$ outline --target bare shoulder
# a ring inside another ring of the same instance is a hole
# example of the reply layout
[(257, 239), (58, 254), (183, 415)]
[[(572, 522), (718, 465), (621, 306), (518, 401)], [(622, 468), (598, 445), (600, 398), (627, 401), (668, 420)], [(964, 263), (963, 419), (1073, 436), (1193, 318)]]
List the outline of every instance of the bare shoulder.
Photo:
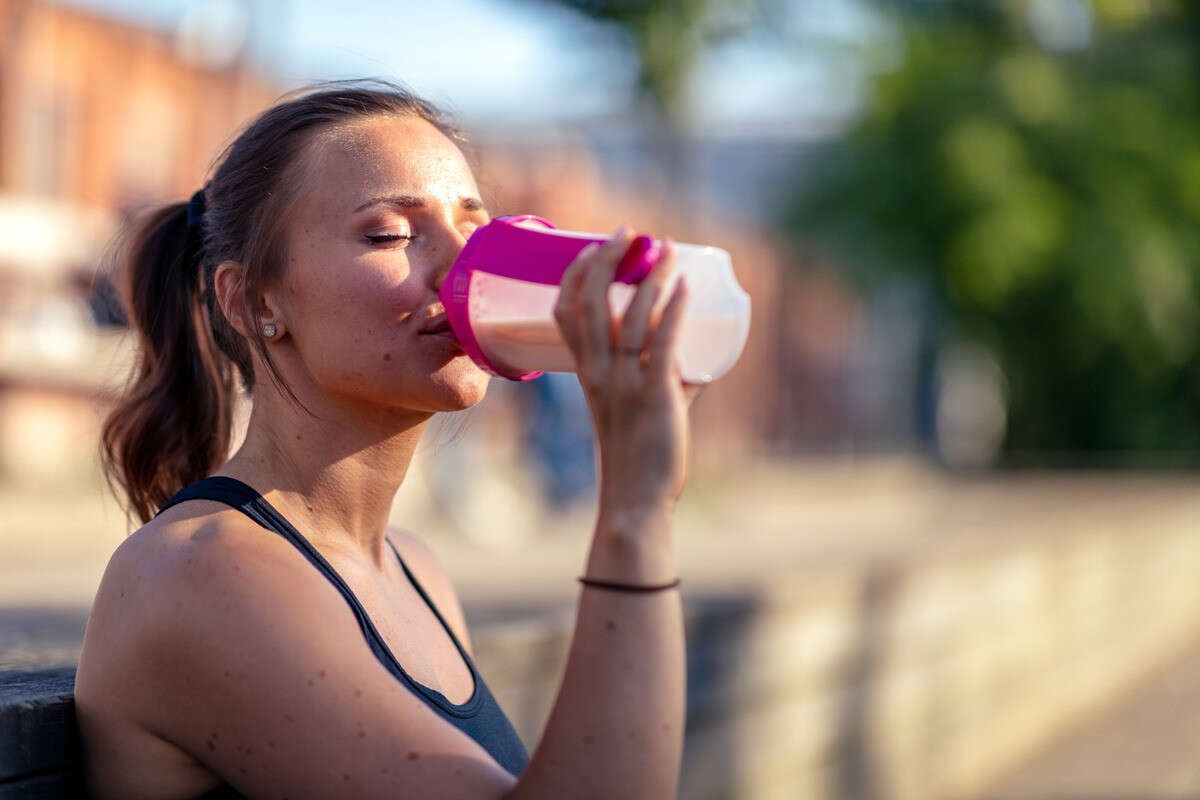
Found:
[(465, 618), (460, 601), (451, 579), (437, 555), (417, 536), (403, 529), (389, 528), (388, 536), (403, 557), (404, 561), (442, 614), (467, 651), (473, 655)]
[(229, 507), (210, 501), (193, 501), (179, 506), (154, 519), (132, 534), (119, 546), (110, 559), (93, 604), (80, 669), (80, 680), (86, 690), (89, 679), (113, 661), (129, 653), (145, 636), (185, 614), (192, 621), (210, 614), (216, 616), (221, 607), (210, 599), (228, 591), (244, 592), (243, 570), (253, 570), (256, 576), (265, 573), (298, 573), (300, 566), (283, 540)]
[[(172, 510), (130, 537), (114, 555), (103, 580), (88, 627), (77, 680), (76, 701), (86, 751), (120, 761), (130, 742), (120, 731), (139, 731), (161, 744), (177, 790), (191, 768), (210, 783), (219, 778), (252, 797), (266, 793), (326, 797), (498, 796), (512, 786), (512, 778), (467, 736), (437, 716), (380, 664), (365, 643), (355, 617), (340, 594), (290, 543), (233, 510), (196, 501)], [(113, 767), (93, 785), (117, 783)], [(107, 792), (108, 796), (154, 794), (133, 789)], [(420, 758), (434, 752), (450, 757), (446, 760)], [(398, 763), (397, 750), (411, 754)]]

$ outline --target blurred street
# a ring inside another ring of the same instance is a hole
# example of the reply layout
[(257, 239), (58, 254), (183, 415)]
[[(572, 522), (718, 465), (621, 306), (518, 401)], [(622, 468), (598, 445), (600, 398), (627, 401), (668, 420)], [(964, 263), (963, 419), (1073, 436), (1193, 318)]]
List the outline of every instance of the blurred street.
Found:
[[(1019, 558), (1031, 547), (1066, 548), (1072, 540), (1096, 534), (1136, 539), (1151, 529), (1196, 529), (1200, 524), (1200, 505), (1194, 494), (1195, 477), (1187, 474), (1027, 473), (955, 477), (910, 459), (878, 459), (761, 464), (737, 476), (695, 474), (680, 508), (677, 529), (685, 597), (693, 611), (727, 598), (758, 596), (766, 586), (799, 599), (797, 609), (812, 615), (854, 575), (934, 572), (950, 565)], [(1115, 652), (1106, 657), (1125, 661), (1107, 699), (1081, 704), (1010, 751), (1010, 764), (981, 795), (989, 800), (1061, 800), (1102, 797), (1177, 798), (1200, 796), (1200, 771), (1194, 768), (1200, 729), (1186, 721), (1200, 719), (1200, 681), (1196, 681), (1200, 626), (1191, 627), (1191, 636), (1149, 653)], [(123, 519), (100, 493), (3, 488), (5, 514), (0, 545), (0, 667), (74, 663), (87, 605), (108, 551), (122, 536)], [(589, 509), (551, 518), (532, 508), (496, 516), (500, 539), (520, 545), (496, 547), (469, 540), (438, 523), (416, 480), (397, 503), (395, 521), (423, 535), (448, 567), (462, 596), (484, 671), (488, 671), (489, 638), (506, 636), (511, 626), (562, 625), (576, 594), (574, 579), (584, 558), (590, 522)], [(1017, 580), (999, 595), (983, 581), (955, 579), (937, 591), (967, 591), (957, 602), (981, 607), (974, 625), (985, 636), (1004, 606), (1022, 604), (1033, 588)], [(953, 625), (943, 622), (929, 634), (945, 640), (934, 651), (954, 647)], [(908, 647), (897, 640), (877, 625), (875, 648)], [(797, 663), (818, 661), (824, 645), (813, 639)], [(908, 640), (922, 639), (915, 617), (898, 630)], [(876, 652), (872, 671), (885, 670), (892, 657)], [(944, 674), (942, 690), (954, 695), (954, 671)], [(535, 530), (502, 530), (505, 524), (533, 524)], [(927, 585), (930, 579), (911, 577), (899, 584)], [(1078, 565), (1099, 575), (1102, 563)]]

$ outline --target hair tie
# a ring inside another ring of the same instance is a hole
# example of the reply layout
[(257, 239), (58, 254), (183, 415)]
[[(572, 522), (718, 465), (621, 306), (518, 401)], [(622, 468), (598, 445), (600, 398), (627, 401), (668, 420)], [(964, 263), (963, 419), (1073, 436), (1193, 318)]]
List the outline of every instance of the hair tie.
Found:
[(190, 199), (187, 206), (187, 224), (189, 228), (200, 228), (202, 225), (202, 220), (206, 207), (205, 191), (202, 187), (194, 193)]
[(186, 238), (184, 256), (184, 263), (194, 270), (202, 264), (203, 239), (203, 232), (202, 221), (206, 205), (204, 189), (202, 188), (194, 193), (187, 204), (186, 211)]

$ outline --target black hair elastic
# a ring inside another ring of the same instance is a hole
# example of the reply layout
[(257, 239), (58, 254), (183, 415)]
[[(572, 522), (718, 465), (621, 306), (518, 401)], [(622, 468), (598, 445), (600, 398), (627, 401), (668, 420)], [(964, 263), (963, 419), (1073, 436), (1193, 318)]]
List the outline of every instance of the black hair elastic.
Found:
[(679, 578), (663, 584), (632, 584), (597, 580), (584, 577), (579, 577), (578, 581), (585, 587), (621, 592), (636, 593), (653, 593), (673, 589), (680, 586), (681, 582)]
[(189, 228), (201, 228), (203, 216), (206, 208), (205, 190), (202, 188), (194, 193), (190, 199), (187, 206), (187, 224)]
[(186, 221), (187, 231), (184, 258), (184, 264), (194, 269), (200, 265), (203, 246), (203, 231), (202, 222), (206, 204), (204, 188), (194, 192), (187, 205), (186, 212)]

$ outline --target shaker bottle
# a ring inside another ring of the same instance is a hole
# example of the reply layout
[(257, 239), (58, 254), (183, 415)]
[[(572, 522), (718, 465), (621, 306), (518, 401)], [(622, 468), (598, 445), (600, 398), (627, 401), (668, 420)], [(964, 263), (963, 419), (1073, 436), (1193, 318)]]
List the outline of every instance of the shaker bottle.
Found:
[[(574, 372), (576, 365), (553, 316), (562, 275), (581, 250), (591, 242), (607, 242), (609, 236), (560, 230), (540, 217), (527, 215), (498, 218), (475, 230), (444, 280), (439, 294), (452, 330), (464, 350), (480, 367), (495, 375), (515, 380), (529, 380), (547, 372)], [(735, 280), (728, 252), (718, 248), (688, 244), (674, 244), (680, 275), (687, 283), (688, 296), (675, 353), (683, 381), (708, 384), (728, 371), (740, 356), (749, 331), (750, 298)], [(661, 243), (639, 235), (621, 261), (609, 291), (610, 306), (619, 319), (631, 301), (637, 286), (657, 260)]]

